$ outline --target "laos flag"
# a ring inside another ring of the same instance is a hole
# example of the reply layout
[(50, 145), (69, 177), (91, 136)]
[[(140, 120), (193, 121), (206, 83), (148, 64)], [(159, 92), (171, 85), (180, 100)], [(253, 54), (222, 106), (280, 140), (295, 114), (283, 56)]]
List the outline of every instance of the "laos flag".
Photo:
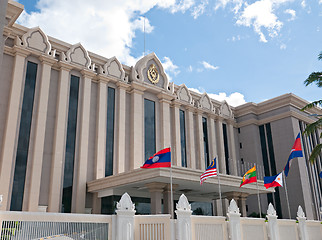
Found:
[(171, 152), (170, 148), (166, 148), (156, 153), (147, 160), (141, 168), (156, 168), (167, 167), (171, 167)]
[(303, 157), (302, 149), (301, 145), (300, 132), (297, 136), (297, 137), (292, 148), (286, 165), (284, 169), (285, 176), (287, 177), (288, 175), (291, 163), (291, 160), (298, 157)]

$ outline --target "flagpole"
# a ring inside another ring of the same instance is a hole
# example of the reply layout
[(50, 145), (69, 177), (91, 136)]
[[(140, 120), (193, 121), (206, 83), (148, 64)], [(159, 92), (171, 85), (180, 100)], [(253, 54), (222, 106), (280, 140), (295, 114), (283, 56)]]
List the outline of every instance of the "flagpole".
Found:
[[(220, 180), (219, 171), (219, 160), (218, 156), (216, 156), (217, 166), (217, 170), (218, 168), (217, 172), (218, 180), (219, 190), (220, 204), (222, 215), (223, 213), (222, 199), (221, 190)], [(217, 213), (218, 215), (218, 210)]]
[[(171, 217), (173, 220), (173, 210), (174, 212), (173, 205), (173, 191), (172, 176), (172, 159), (171, 157), (170, 166), (170, 184), (171, 198), (170, 196), (171, 203), (170, 208), (171, 206)], [(171, 144), (170, 146), (170, 152), (171, 150)], [(172, 151), (171, 154), (172, 156)]]
[(289, 217), (289, 219), (291, 219), (291, 215), (289, 202), (288, 195), (287, 187), (285, 175), (284, 170), (282, 176), (283, 174), (283, 176), (285, 188), (286, 197), (288, 209)]
[[(256, 173), (256, 178), (257, 192), (258, 202), (259, 210), (260, 218), (262, 218), (261, 209), (260, 199), (259, 194), (258, 180), (257, 176), (257, 171)], [(256, 171), (258, 170), (256, 166), (256, 164), (255, 162)]]

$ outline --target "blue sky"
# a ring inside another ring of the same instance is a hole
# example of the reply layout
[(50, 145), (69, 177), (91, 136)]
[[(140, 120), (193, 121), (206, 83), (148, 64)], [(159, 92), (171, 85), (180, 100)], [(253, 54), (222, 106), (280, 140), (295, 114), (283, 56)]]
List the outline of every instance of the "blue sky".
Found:
[(317, 61), (317, 56), (322, 50), (322, 0), (201, 0), (89, 0), (68, 1), (64, 0), (18, 0), (25, 5), (26, 12), (17, 20), (20, 24), (30, 27), (40, 26), (46, 34), (73, 44), (80, 41), (88, 50), (109, 58), (115, 55), (122, 63), (132, 66), (144, 53), (144, 39), (143, 26), (145, 21), (146, 53), (155, 52), (164, 64), (167, 74), (174, 83), (179, 85), (185, 83), (187, 87), (202, 92), (206, 91), (210, 96), (219, 100), (226, 100), (234, 106), (246, 102), (260, 102), (287, 93), (291, 92), (309, 101), (321, 99), (321, 90), (315, 86), (305, 87), (303, 82), (312, 71), (322, 71), (322, 61)]

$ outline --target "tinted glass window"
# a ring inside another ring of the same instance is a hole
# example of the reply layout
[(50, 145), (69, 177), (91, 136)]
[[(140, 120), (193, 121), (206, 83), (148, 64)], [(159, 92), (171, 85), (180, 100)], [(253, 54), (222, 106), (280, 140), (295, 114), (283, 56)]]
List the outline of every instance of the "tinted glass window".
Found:
[(115, 109), (115, 89), (109, 87), (108, 90), (107, 114), (107, 125), (106, 146), (106, 159), (105, 172), (105, 176), (108, 176), (113, 175), (113, 165), (114, 135), (114, 129)]
[(181, 150), (181, 163), (182, 167), (187, 167), (186, 150), (186, 143), (185, 126), (185, 112), (182, 110), (180, 110), (180, 132)]
[(76, 132), (77, 122), (78, 99), (79, 91), (79, 77), (71, 75), (70, 88), (69, 102), (68, 115), (67, 132), (66, 143), (66, 148), (65, 157), (64, 174), (63, 187), (62, 208), (62, 212), (67, 213), (71, 213), (72, 192), (73, 182), (73, 178), (75, 155)]
[(147, 99), (144, 99), (144, 119), (145, 139), (145, 160), (149, 158), (151, 156), (156, 152), (156, 145), (155, 126), (155, 102)]
[(34, 98), (36, 81), (37, 71), (37, 64), (31, 62), (27, 62), (27, 67), (25, 83), (23, 99), (18, 140), (16, 159), (15, 164), (14, 176), (12, 192), (10, 211), (21, 211), (22, 209), (25, 181), (29, 145), (32, 117)]

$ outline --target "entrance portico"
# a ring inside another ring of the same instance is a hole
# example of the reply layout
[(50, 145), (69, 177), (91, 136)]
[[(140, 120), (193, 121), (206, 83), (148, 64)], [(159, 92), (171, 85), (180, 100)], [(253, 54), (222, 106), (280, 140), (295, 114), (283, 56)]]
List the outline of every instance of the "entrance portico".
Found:
[[(150, 198), (151, 204), (151, 213), (170, 213), (171, 206), (170, 185), (170, 168), (157, 168), (155, 169), (137, 169), (130, 171), (92, 181), (87, 183), (89, 193), (96, 193), (99, 198), (116, 195), (121, 195), (127, 191), (131, 196), (136, 197)], [(209, 178), (200, 186), (200, 176), (204, 171), (174, 166), (172, 170), (174, 201), (179, 199), (180, 195), (183, 193), (188, 197), (190, 201), (203, 202), (211, 202), (214, 200), (219, 200), (219, 186), (217, 177)], [(240, 188), (241, 177), (223, 174), (220, 174), (220, 182), (223, 202), (226, 199), (230, 200), (234, 198), (239, 205), (243, 216), (246, 216), (246, 200), (249, 195), (257, 194), (257, 188), (256, 184), (249, 184)], [(266, 189), (263, 184), (263, 181), (258, 180), (258, 190), (260, 194), (265, 193), (273, 193), (273, 189)], [(162, 199), (163, 201), (163, 212), (162, 209)], [(217, 211), (219, 214), (223, 211)], [(217, 208), (219, 207), (217, 203)]]

